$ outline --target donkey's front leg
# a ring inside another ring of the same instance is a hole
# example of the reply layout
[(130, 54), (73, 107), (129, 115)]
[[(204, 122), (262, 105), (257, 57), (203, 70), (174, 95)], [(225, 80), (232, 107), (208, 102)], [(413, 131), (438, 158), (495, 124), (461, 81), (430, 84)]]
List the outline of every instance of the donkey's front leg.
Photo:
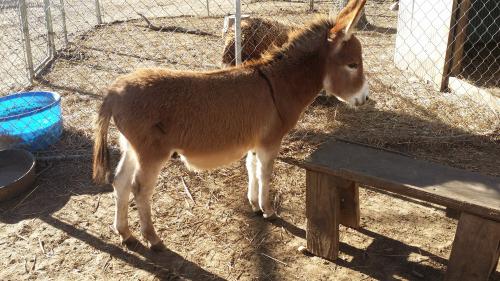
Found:
[(251, 206), (253, 212), (259, 212), (260, 210), (258, 198), (259, 193), (258, 186), (258, 181), (256, 173), (256, 161), (257, 161), (256, 157), (255, 152), (249, 151), (247, 155), (246, 162), (246, 166), (248, 174), (248, 186), (247, 197)]
[(258, 191), (260, 209), (262, 210), (264, 218), (269, 218), (274, 216), (274, 210), (271, 203), (269, 199), (269, 187), (272, 174), (273, 170), (274, 161), (279, 151), (279, 147), (271, 149), (266, 149), (262, 148), (257, 150), (257, 166), (256, 174), (258, 179), (259, 193)]

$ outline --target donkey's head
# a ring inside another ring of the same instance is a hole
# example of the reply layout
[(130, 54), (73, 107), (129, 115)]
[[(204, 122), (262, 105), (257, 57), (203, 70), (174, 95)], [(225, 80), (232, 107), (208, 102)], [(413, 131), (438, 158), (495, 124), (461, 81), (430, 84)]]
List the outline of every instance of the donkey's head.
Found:
[(368, 98), (368, 83), (363, 71), (362, 48), (359, 40), (353, 35), (354, 29), (359, 19), (366, 0), (351, 0), (345, 8), (341, 11), (336, 20), (335, 25), (329, 32), (328, 37), (328, 52), (325, 75), (323, 82), (323, 86), (328, 95), (333, 95), (345, 102), (351, 105), (363, 105)]

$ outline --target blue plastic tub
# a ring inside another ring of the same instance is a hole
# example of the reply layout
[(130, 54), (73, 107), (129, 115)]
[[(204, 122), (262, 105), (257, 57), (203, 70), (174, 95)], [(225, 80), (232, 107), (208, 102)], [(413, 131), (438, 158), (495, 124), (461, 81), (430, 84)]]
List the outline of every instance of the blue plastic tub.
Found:
[(40, 91), (38, 92), (25, 92), (17, 93), (4, 97), (0, 98), (0, 145), (31, 150), (32, 151), (42, 150), (53, 144), (59, 140), (63, 130), (60, 101), (60, 97), (57, 93), (51, 92)]

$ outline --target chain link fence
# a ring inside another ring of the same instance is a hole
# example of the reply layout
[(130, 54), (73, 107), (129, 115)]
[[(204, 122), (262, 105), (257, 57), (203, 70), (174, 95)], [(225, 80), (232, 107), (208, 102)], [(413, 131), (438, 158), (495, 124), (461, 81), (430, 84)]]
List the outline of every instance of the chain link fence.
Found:
[[(365, 109), (353, 110), (321, 95), (286, 140), (283, 152), (299, 158), (307, 154), (332, 135), (381, 146), (419, 153), (424, 150), (430, 156), (446, 144), (458, 151), (461, 145), (471, 145), (479, 152), (483, 147), (497, 144), (499, 140), (500, 76), (500, 2), (493, 0), (399, 0), (368, 0), (358, 34), (364, 49), (364, 63), (374, 101)], [(64, 123), (63, 139), (51, 146), (44, 152), (71, 154), (90, 151), (92, 139), (92, 121), (102, 97), (101, 91), (118, 76), (140, 67), (162, 67), (187, 70), (204, 70), (224, 67), (223, 56), (232, 51), (228, 64), (234, 59), (234, 25), (227, 16), (235, 13), (235, 0), (162, 1), (154, 0), (0, 0), (0, 97), (22, 90), (48, 90), (60, 93)], [(300, 28), (319, 15), (335, 15), (347, 0), (319, 1), (315, 0), (273, 1), (241, 0), (242, 33), (241, 38), (243, 60), (260, 53), (272, 44), (281, 44), (289, 31)], [(259, 23), (248, 28), (249, 21)]]

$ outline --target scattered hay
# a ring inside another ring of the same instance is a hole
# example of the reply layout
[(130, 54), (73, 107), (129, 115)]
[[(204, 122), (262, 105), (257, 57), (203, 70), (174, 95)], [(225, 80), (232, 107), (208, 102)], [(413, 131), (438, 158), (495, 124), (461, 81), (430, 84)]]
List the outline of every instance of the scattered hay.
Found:
[[(162, 172), (152, 202), (156, 228), (169, 250), (165, 253), (153, 255), (140, 246), (135, 253), (121, 248), (117, 236), (109, 230), (113, 215), (114, 203), (111, 186), (95, 186), (91, 181), (91, 157), (82, 157), (64, 161), (39, 161), (39, 167), (43, 172), (37, 180), (38, 188), (22, 203), (22, 198), (0, 205), (0, 260), (5, 261), (0, 279), (113, 279), (117, 278), (183, 280), (254, 280), (322, 280), (330, 278), (361, 280), (379, 280), (397, 277), (406, 280), (414, 280), (416, 272), (427, 280), (441, 280), (451, 248), (457, 221), (444, 217), (444, 210), (438, 206), (424, 205), (416, 201), (406, 201), (361, 188), (361, 229), (355, 230), (341, 227), (341, 251), (339, 260), (335, 264), (297, 252), (297, 248), (305, 243), (305, 173), (302, 169), (277, 161), (274, 173), (272, 195), (281, 219), (271, 223), (254, 216), (249, 207), (245, 196), (247, 181), (243, 161), (221, 169), (191, 175), (179, 161), (172, 161)], [(388, 16), (386, 12), (391, 2), (369, 2), (367, 8), (369, 20), (376, 23), (377, 29), (358, 33), (364, 45), (365, 66), (372, 91), (371, 102), (357, 109), (350, 108), (331, 98), (320, 96), (306, 111), (297, 126), (284, 141), (281, 156), (301, 161), (319, 145), (334, 136), (396, 150), (453, 166), (499, 176), (499, 115), (477, 101), (435, 91), (429, 86), (395, 68), (392, 61), (396, 15)], [(72, 54), (85, 54), (83, 59), (70, 55), (57, 59), (34, 88), (58, 91), (62, 96), (65, 131), (62, 141), (44, 156), (91, 155), (93, 120), (102, 98), (101, 90), (119, 75), (140, 67), (158, 66), (179, 69), (213, 69), (219, 67), (223, 46), (222, 38), (151, 31), (141, 19), (101, 27), (87, 33), (85, 37), (72, 43)], [(157, 25), (177, 25), (217, 34), (222, 28), (222, 19), (179, 17), (154, 20)], [(268, 8), (267, 18), (277, 18), (298, 25), (315, 15)], [(131, 202), (131, 230), (137, 235), (140, 231), (137, 214)], [(187, 196), (181, 177), (196, 201), (195, 205)], [(116, 130), (111, 129), (111, 147), (116, 148)]]

